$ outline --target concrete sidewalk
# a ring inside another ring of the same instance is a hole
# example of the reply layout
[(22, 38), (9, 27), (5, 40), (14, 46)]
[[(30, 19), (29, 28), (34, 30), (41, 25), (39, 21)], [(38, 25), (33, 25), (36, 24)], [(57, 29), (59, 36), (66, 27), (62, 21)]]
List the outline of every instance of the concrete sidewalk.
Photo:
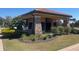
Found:
[(3, 44), (1, 38), (0, 41), (0, 51), (3, 51)]
[(58, 51), (79, 51), (79, 43), (74, 45), (73, 45), (60, 50)]

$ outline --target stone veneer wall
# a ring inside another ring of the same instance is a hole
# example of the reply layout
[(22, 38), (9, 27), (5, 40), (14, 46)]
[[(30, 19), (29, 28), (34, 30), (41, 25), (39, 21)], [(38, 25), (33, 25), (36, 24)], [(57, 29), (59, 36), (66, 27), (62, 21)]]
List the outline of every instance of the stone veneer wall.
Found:
[(34, 16), (34, 28), (35, 34), (42, 34), (42, 29), (41, 20), (41, 16)]

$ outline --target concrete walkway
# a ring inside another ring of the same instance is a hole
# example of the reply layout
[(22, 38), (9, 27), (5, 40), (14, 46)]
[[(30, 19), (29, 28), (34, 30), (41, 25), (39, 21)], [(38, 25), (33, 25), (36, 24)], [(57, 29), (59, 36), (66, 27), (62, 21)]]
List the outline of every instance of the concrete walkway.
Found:
[(79, 43), (74, 45), (73, 45), (60, 50), (58, 51), (79, 51)]
[(0, 51), (3, 51), (3, 44), (1, 38), (0, 41)]

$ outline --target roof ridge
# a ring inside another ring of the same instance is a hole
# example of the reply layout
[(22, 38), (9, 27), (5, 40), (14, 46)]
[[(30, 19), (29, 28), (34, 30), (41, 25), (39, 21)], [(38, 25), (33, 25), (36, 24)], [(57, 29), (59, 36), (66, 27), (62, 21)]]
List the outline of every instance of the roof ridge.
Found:
[(52, 13), (65, 15), (72, 16), (68, 14), (66, 14), (66, 13), (53, 10), (50, 10), (46, 8), (36, 8), (33, 10), (44, 12)]

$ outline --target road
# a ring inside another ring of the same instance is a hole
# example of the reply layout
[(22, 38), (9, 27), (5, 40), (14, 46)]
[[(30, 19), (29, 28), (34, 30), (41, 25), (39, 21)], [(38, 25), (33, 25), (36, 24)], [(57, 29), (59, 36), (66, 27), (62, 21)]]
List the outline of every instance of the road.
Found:
[(3, 51), (3, 44), (1, 38), (0, 41), (0, 51)]
[(65, 48), (63, 49), (58, 50), (60, 51), (79, 51), (79, 43)]

